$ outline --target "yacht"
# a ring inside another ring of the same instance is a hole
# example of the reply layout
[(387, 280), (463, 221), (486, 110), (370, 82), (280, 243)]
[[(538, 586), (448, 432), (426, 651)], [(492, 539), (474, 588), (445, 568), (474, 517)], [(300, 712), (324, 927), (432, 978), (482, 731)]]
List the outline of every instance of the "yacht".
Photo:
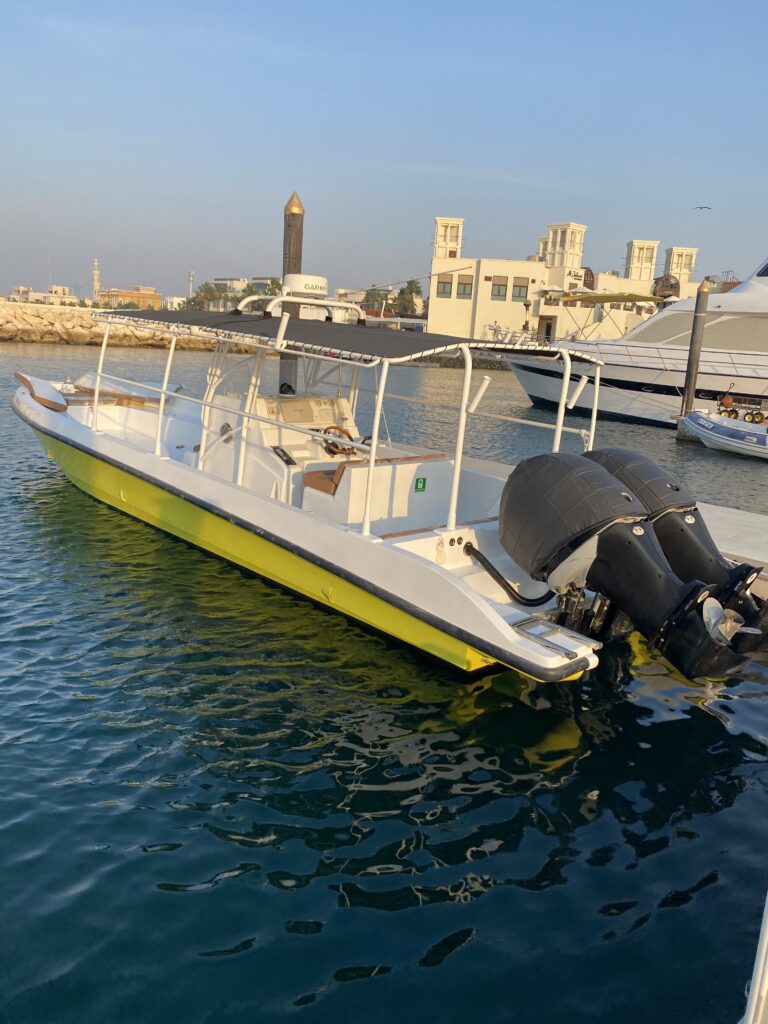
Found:
[[(575, 346), (594, 359), (593, 365), (604, 364), (600, 402), (601, 416), (676, 428), (680, 415), (695, 298), (672, 302), (618, 340), (590, 342), (587, 337), (563, 344)], [(715, 412), (724, 395), (735, 400), (736, 404), (768, 415), (768, 262), (764, 263), (746, 280), (727, 293), (710, 292), (695, 400), (696, 407)], [(505, 357), (534, 404), (548, 405), (557, 401), (558, 382), (552, 378), (549, 363), (517, 360), (512, 352)], [(590, 408), (593, 370), (586, 364), (574, 367), (574, 379), (585, 372), (590, 379), (575, 406), (583, 410)]]
[[(13, 407), (74, 485), (101, 501), (470, 674), (501, 664), (540, 681), (568, 681), (595, 667), (602, 644), (637, 630), (686, 676), (728, 674), (767, 642), (762, 601), (750, 595), (760, 569), (727, 561), (716, 549), (692, 497), (652, 464), (629, 453), (594, 451), (600, 369), (588, 354), (553, 348), (545, 356), (533, 345), (518, 345), (517, 356), (564, 366), (556, 424), (549, 424), (553, 450), (511, 466), (471, 457), (464, 450), (467, 425), (472, 417), (513, 418), (480, 410), (490, 377), (473, 382), (473, 352), (498, 344), (367, 326), (362, 309), (305, 291), (288, 274), (281, 297), (250, 296), (229, 312), (125, 310), (100, 314), (106, 328), (96, 371), (74, 381), (45, 381), (18, 370)], [(411, 438), (389, 435), (384, 400), (427, 404), (426, 400), (391, 388), (393, 366), (412, 370), (418, 359), (447, 351), (456, 352), (463, 365), (461, 393), (449, 450), (430, 450)], [(165, 333), (170, 340), (161, 380), (137, 381), (108, 371), (105, 360), (112, 324)], [(175, 350), (181, 336), (208, 342), (212, 353), (201, 394), (186, 393), (173, 383)], [(590, 426), (584, 431), (564, 425), (573, 362), (598, 370)], [(559, 444), (565, 431), (583, 435), (585, 454), (562, 453)]]

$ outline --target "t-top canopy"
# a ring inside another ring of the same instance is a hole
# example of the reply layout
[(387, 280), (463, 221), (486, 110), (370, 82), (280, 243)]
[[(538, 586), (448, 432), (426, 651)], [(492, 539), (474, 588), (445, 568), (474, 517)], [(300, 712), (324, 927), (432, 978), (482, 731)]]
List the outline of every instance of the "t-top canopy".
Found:
[[(366, 362), (377, 362), (383, 359), (393, 362), (405, 362), (455, 349), (462, 344), (474, 349), (496, 350), (500, 353), (513, 351), (517, 354), (527, 353), (541, 357), (558, 358), (558, 349), (548, 349), (532, 343), (504, 344), (496, 340), (482, 341), (422, 332), (396, 331), (387, 328), (345, 324), (291, 317), (287, 326), (284, 345), (286, 350)], [(176, 330), (213, 340), (230, 340), (241, 344), (274, 343), (280, 328), (280, 318), (255, 315), (244, 312), (122, 310), (97, 314), (97, 319), (107, 322), (124, 322), (136, 328), (150, 330)]]

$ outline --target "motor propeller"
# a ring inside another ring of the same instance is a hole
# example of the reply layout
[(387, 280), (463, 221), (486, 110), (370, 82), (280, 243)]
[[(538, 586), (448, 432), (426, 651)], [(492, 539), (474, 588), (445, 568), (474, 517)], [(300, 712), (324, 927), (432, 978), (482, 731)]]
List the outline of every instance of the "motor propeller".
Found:
[(707, 597), (703, 603), (702, 614), (705, 626), (710, 637), (717, 643), (723, 646), (729, 646), (734, 637), (739, 633), (761, 636), (761, 630), (755, 627), (747, 626), (743, 617), (732, 609), (723, 607), (714, 597)]

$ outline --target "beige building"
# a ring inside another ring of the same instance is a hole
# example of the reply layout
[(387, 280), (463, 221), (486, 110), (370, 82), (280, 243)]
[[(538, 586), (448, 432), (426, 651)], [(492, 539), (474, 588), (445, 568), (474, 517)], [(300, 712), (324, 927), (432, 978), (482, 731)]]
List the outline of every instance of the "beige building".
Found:
[(132, 289), (125, 289), (113, 288), (101, 291), (98, 296), (98, 302), (101, 307), (115, 309), (128, 303), (133, 303), (140, 309), (151, 309), (158, 310), (163, 307), (163, 297), (154, 287), (146, 286), (136, 286)]
[(80, 301), (78, 297), (72, 293), (67, 286), (52, 285), (44, 292), (38, 292), (28, 286), (17, 286), (8, 297), (9, 301), (17, 302), (38, 303), (53, 305), (78, 305)]
[[(572, 221), (547, 225), (547, 233), (539, 238), (537, 255), (519, 259), (468, 258), (462, 255), (463, 218), (437, 218), (429, 290), (428, 331), (484, 340), (502, 336), (509, 332), (524, 332), (542, 339), (607, 339), (619, 337), (651, 315), (657, 307), (654, 297), (673, 294), (683, 298), (695, 294), (697, 284), (691, 280), (698, 249), (677, 247), (668, 249), (664, 276), (655, 275), (659, 242), (636, 239), (629, 241), (623, 277), (616, 271), (595, 272), (583, 263), (584, 242), (587, 226)], [(595, 293), (605, 293), (606, 301), (596, 300)]]

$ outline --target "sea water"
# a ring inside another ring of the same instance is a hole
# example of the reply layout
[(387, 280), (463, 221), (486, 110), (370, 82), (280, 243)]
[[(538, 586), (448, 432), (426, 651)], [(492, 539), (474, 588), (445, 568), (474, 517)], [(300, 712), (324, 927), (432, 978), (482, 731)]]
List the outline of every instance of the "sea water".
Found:
[[(596, 670), (577, 683), (534, 687), (511, 671), (472, 680), (101, 505), (70, 485), (9, 408), (13, 369), (56, 379), (95, 367), (94, 349), (2, 345), (0, 349), (0, 864), (0, 1023), (5, 1024), (239, 1024), (243, 1022), (514, 1022), (520, 1024), (669, 1021), (734, 1022), (743, 1011), (766, 888), (768, 670), (755, 667), (725, 682), (688, 683), (639, 643), (612, 645)], [(678, 474), (702, 498), (764, 512), (768, 467), (676, 443), (671, 431), (603, 423), (597, 443), (639, 447)], [(431, 367), (392, 376), (401, 395), (440, 397), (448, 407), (432, 418), (418, 405), (387, 408), (387, 430), (450, 451), (461, 375)], [(551, 437), (498, 421), (476, 420), (467, 438), (470, 452), (507, 461), (545, 449)], [(535, 418), (510, 373), (493, 372), (485, 408)], [(124, 349), (113, 356), (111, 371), (158, 379), (163, 353)], [(183, 353), (174, 376), (186, 387), (202, 375), (205, 356)], [(567, 436), (565, 448), (579, 451), (579, 436)]]

